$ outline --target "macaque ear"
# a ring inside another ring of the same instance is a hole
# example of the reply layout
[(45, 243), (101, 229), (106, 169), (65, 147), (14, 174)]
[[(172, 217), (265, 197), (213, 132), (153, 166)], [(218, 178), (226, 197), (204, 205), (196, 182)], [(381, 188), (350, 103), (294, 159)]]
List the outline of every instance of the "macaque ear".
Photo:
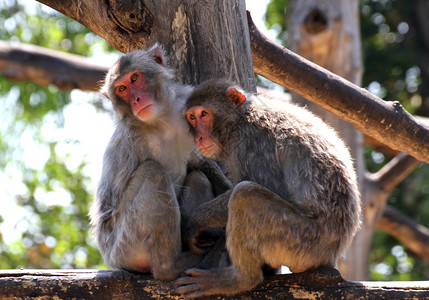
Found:
[(164, 51), (160, 45), (158, 44), (153, 45), (148, 51), (154, 60), (159, 64), (163, 66), (166, 66), (167, 62)]
[(107, 84), (104, 84), (99, 91), (101, 94), (107, 98), (109, 98), (108, 93), (108, 88)]
[(240, 91), (236, 88), (232, 87), (227, 90), (226, 95), (233, 103), (236, 107), (238, 107), (244, 104), (246, 100), (246, 96)]

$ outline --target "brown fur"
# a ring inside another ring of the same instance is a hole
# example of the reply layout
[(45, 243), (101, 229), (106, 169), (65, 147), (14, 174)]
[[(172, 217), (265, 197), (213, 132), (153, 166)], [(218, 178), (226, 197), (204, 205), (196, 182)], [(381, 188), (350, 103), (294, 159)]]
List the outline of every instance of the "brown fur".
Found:
[(177, 290), (189, 297), (216, 294), (233, 294), (253, 288), (263, 280), (261, 266), (266, 263), (274, 267), (285, 265), (293, 272), (301, 272), (323, 266), (336, 266), (338, 259), (350, 243), (359, 226), (360, 202), (355, 173), (348, 150), (335, 132), (318, 118), (306, 110), (292, 104), (266, 101), (270, 106), (258, 105), (258, 99), (242, 92), (247, 101), (242, 105), (240, 96), (228, 97), (232, 88), (238, 92), (240, 88), (225, 80), (212, 80), (194, 90), (187, 102), (184, 111), (189, 113), (194, 107), (204, 108), (213, 118), (211, 137), (217, 145), (217, 152), (212, 156), (225, 164), (229, 170), (235, 186), (232, 191), (200, 206), (190, 221), (195, 229), (221, 225), (226, 219), (227, 248), (233, 265), (228, 267), (209, 270), (189, 269), (187, 275), (176, 280)]

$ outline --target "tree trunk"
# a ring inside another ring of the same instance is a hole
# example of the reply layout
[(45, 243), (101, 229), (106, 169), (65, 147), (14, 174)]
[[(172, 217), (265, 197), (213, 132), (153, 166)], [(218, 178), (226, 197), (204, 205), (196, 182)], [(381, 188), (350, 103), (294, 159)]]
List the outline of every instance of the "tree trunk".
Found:
[[(290, 49), (313, 62), (360, 86), (363, 69), (361, 53), (360, 32), (358, 17), (358, 0), (291, 0), (289, 7), (289, 17), (288, 26)], [(349, 149), (354, 160), (363, 203), (366, 210), (363, 214), (361, 230), (356, 236), (344, 259), (340, 263), (340, 271), (346, 279), (363, 280), (367, 278), (369, 253), (374, 227), (368, 225), (367, 214), (368, 210), (366, 193), (365, 170), (363, 151), (363, 138), (361, 133), (350, 124), (318, 106), (294, 94), (293, 101), (305, 105), (337, 130)]]
[(161, 44), (170, 56), (170, 66), (177, 70), (177, 77), (182, 83), (191, 84), (198, 84), (203, 81), (216, 77), (226, 77), (239, 83), (247, 90), (256, 91), (250, 48), (247, 20), (244, 0), (222, 0), (208, 2), (204, 1), (178, 0), (163, 1), (151, 0), (139, 1), (117, 0), (95, 0), (83, 1), (61, 0), (37, 0), (43, 3), (81, 23), (106, 40), (114, 47), (122, 52), (128, 52), (140, 48), (146, 48), (157, 42)]

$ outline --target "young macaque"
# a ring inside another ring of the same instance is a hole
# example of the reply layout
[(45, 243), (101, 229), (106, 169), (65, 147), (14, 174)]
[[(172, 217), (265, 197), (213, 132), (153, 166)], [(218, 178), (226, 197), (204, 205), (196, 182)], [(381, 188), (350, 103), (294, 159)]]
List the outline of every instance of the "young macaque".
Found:
[[(140, 272), (151, 272), (156, 279), (173, 280), (184, 270), (195, 265), (201, 259), (198, 255), (182, 252), (181, 231), (180, 225), (181, 217), (180, 204), (183, 208), (183, 215), (187, 217), (201, 201), (207, 201), (230, 187), (227, 182), (216, 181), (217, 186), (213, 186), (210, 176), (215, 176), (216, 170), (210, 170), (210, 163), (201, 161), (195, 156), (187, 167), (191, 152), (194, 146), (185, 121), (181, 116), (181, 109), (193, 88), (176, 83), (172, 70), (166, 66), (166, 59), (161, 48), (157, 45), (146, 51), (140, 50), (122, 56), (108, 72), (102, 92), (112, 101), (117, 117), (116, 128), (104, 154), (103, 168), (95, 199), (90, 214), (98, 246), (107, 265), (117, 268)], [(187, 192), (179, 199), (184, 184)]]
[(256, 104), (257, 99), (245, 93), (238, 87), (225, 80), (212, 80), (196, 88), (187, 101), (184, 111), (194, 137), (194, 141), (199, 150), (206, 156), (226, 164), (230, 172), (234, 186), (232, 191), (200, 206), (189, 220), (195, 233), (207, 227), (226, 225), (226, 242), (232, 265), (222, 268), (203, 270), (195, 268), (187, 270), (185, 275), (175, 281), (178, 291), (189, 297), (217, 294), (229, 295), (251, 289), (263, 281), (262, 265), (267, 264), (274, 268), (284, 264), (294, 273), (326, 266), (335, 267), (340, 256), (350, 243), (359, 226), (360, 202), (355, 173), (348, 150), (332, 129), (308, 111), (292, 104), (267, 102), (271, 107)]

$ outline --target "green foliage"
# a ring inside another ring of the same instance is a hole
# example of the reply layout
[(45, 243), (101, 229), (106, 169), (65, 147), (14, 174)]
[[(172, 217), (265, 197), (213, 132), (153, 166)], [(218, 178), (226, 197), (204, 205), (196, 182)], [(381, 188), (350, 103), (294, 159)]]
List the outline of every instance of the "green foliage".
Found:
[[(422, 56), (416, 30), (413, 26), (413, 6), (406, 0), (395, 1), (387, 0), (360, 0), (360, 12), (362, 43), (362, 48), (364, 59), (364, 67), (363, 86), (380, 97), (391, 100), (399, 100), (404, 107), (411, 113), (415, 112), (421, 107), (422, 101), (429, 101), (428, 95), (422, 95), (421, 74), (421, 68), (425, 67), (425, 57)], [(275, 28), (278, 33), (278, 39), (287, 46), (287, 6), (288, 0), (270, 0), (265, 16), (267, 28)]]
[(413, 25), (413, 5), (408, 1), (379, 1), (361, 0), (361, 21), (363, 54), (365, 59), (365, 73), (363, 79), (363, 85), (367, 86), (371, 89), (372, 84), (377, 95), (390, 100), (399, 100), (409, 112), (414, 113), (421, 105), (421, 87), (420, 66), (422, 65), (416, 31)]
[[(54, 131), (45, 128), (51, 126), (61, 129), (64, 124), (63, 109), (70, 104), (70, 93), (61, 92), (55, 86), (43, 87), (31, 82), (18, 83), (9, 81), (0, 75), (0, 163), (0, 182), (7, 182), (10, 186), (0, 185), (0, 191), (7, 194), (4, 201), (14, 201), (16, 206), (9, 211), (0, 209), (0, 268), (86, 268), (90, 267), (105, 268), (98, 250), (94, 246), (89, 231), (88, 208), (93, 198), (93, 191), (90, 185), (91, 179), (85, 174), (86, 160), (81, 161), (77, 166), (69, 163), (74, 154), (70, 152), (58, 154), (58, 149), (67, 145), (73, 145), (77, 141), (66, 141)], [(89, 56), (100, 51), (113, 50), (106, 42), (78, 23), (34, 1), (0, 1), (0, 23), (6, 30), (0, 30), (0, 39), (34, 44), (53, 49)], [(16, 236), (11, 239), (5, 223), (16, 212), (22, 213), (15, 227)]]
[(287, 9), (289, 1), (287, 0), (271, 0), (267, 6), (265, 17), (265, 22), (268, 29), (275, 29), (277, 32), (277, 39), (283, 43), (283, 45), (287, 45), (287, 36), (286, 32), (287, 16)]

